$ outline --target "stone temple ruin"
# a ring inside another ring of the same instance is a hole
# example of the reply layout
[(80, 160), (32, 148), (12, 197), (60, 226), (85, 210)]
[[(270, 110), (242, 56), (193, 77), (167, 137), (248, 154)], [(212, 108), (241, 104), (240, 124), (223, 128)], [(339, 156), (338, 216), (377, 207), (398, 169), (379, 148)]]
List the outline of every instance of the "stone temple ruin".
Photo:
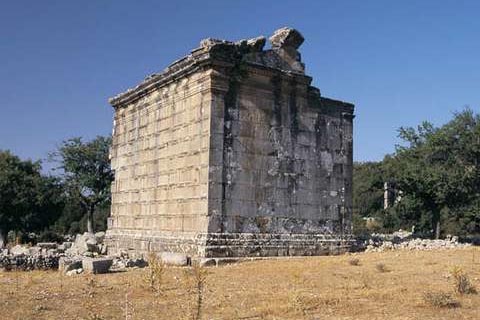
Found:
[(224, 257), (318, 255), (345, 252), (351, 242), (352, 186), (352, 144), (353, 104), (321, 97), (320, 90), (310, 85), (313, 79), (305, 74), (298, 49), (305, 39), (297, 30), (282, 27), (270, 37), (271, 49), (263, 50), (266, 40), (262, 37), (234, 42), (207, 38), (186, 57), (176, 61), (161, 73), (150, 76), (134, 88), (109, 100), (115, 110), (111, 162), (116, 175), (112, 187), (112, 206), (106, 238), (109, 253), (117, 254), (123, 251), (140, 254), (148, 251), (181, 253), (190, 257)]

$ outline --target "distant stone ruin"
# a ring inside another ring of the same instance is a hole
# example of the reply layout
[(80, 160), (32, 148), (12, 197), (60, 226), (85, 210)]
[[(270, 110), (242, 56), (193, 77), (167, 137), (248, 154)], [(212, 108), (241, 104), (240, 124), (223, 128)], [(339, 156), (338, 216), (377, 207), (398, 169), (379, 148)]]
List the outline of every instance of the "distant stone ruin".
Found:
[(134, 88), (109, 100), (115, 110), (111, 163), (116, 175), (112, 187), (112, 207), (105, 241), (111, 254), (126, 252), (144, 254), (149, 251), (181, 253), (189, 257), (226, 257), (319, 255), (345, 252), (351, 243), (352, 186), (352, 147), (353, 105), (321, 96), (319, 89), (311, 86), (312, 78), (306, 75), (298, 49), (305, 39), (297, 30), (282, 27), (270, 37), (271, 49), (264, 50), (266, 39), (262, 37), (234, 42), (207, 38), (186, 57), (176, 61), (161, 73), (150, 76)]

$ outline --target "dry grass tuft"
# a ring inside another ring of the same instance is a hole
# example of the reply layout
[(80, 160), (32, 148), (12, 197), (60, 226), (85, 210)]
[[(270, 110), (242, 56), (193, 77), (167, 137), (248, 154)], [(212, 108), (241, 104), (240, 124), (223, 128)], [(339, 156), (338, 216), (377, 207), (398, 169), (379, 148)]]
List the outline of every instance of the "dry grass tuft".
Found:
[(164, 262), (159, 258), (156, 253), (150, 252), (147, 258), (148, 266), (147, 271), (145, 275), (144, 281), (145, 281), (150, 290), (156, 293), (161, 293), (166, 267)]
[(320, 300), (316, 296), (312, 295), (303, 294), (299, 292), (295, 292), (290, 296), (289, 301), (289, 306), (292, 310), (305, 316), (308, 315), (309, 311), (317, 309), (320, 305)]
[(348, 260), (348, 263), (353, 266), (359, 266), (360, 264), (360, 260), (357, 258), (352, 258)]
[(207, 269), (203, 267), (197, 262), (192, 264), (192, 267), (188, 269), (186, 273), (187, 279), (187, 284), (189, 282), (190, 292), (194, 297), (190, 304), (190, 312), (189, 319), (196, 320), (201, 319), (203, 307), (204, 299), (204, 291), (207, 277), (208, 273)]
[(375, 268), (378, 272), (383, 273), (391, 271), (386, 267), (387, 266), (383, 263), (377, 263), (375, 266)]
[(86, 288), (84, 289), (85, 297), (82, 301), (83, 302), (83, 306), (87, 312), (87, 320), (103, 320), (104, 318), (99, 312), (100, 308), (97, 304), (97, 290), (99, 286), (97, 281), (94, 275), (89, 274), (84, 276), (84, 279)]
[(455, 300), (451, 294), (446, 292), (425, 292), (423, 295), (423, 299), (425, 303), (426, 303), (430, 306), (437, 308), (455, 308), (460, 307), (460, 305), (459, 301)]
[(476, 288), (474, 286), (471, 282), (469, 278), (462, 268), (458, 266), (456, 266), (452, 269), (451, 274), (452, 278), (453, 276), (454, 284), (454, 288), (455, 292), (462, 295), (465, 294), (476, 294), (477, 292)]

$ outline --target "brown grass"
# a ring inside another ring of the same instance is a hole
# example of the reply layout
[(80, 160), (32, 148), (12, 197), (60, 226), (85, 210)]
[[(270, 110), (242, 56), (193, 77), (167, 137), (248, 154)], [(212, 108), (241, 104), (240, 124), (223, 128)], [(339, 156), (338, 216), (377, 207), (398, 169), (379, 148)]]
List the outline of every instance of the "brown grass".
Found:
[[(473, 248), (455, 250), (416, 252), (411, 251), (357, 254), (362, 263), (354, 266), (348, 263), (352, 255), (263, 260), (209, 268), (195, 270), (188, 268), (166, 267), (162, 276), (162, 294), (158, 295), (147, 286), (144, 281), (148, 268), (103, 275), (65, 277), (56, 272), (0, 272), (0, 319), (126, 319), (191, 319), (197, 316), (202, 319), (404, 319), (477, 319), (480, 312), (480, 295), (461, 295), (454, 292), (450, 270), (457, 265), (468, 275), (471, 285), (478, 287), (480, 275), (480, 255), (477, 261), (472, 260)], [(439, 308), (435, 301), (448, 301), (435, 296), (425, 297), (426, 293), (443, 293), (459, 305), (455, 308)], [(388, 266), (389, 272), (379, 272), (376, 266), (380, 261)], [(435, 303), (427, 302), (431, 297)]]

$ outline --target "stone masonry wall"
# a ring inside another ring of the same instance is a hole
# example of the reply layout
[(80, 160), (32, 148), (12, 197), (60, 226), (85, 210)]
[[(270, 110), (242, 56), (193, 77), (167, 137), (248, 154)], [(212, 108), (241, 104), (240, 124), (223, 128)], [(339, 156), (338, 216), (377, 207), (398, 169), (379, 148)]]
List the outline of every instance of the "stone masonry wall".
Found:
[[(115, 171), (115, 180), (112, 186), (112, 205), (109, 232), (110, 237), (115, 235), (117, 230), (121, 230), (121, 234), (129, 234), (131, 239), (146, 236), (155, 236), (168, 237), (174, 234), (194, 234), (207, 231), (209, 142), (210, 126), (210, 110), (209, 75), (205, 72), (198, 72), (173, 82), (116, 111), (114, 122), (113, 144), (111, 151), (111, 159), (112, 167)], [(149, 246), (148, 240), (143, 246)]]
[(113, 142), (111, 153), (112, 167), (115, 171), (115, 180), (112, 186), (112, 209), (105, 241), (111, 254), (126, 251), (141, 254), (151, 251), (181, 252), (193, 257), (265, 256), (280, 255), (315, 255), (345, 252), (350, 245), (352, 194), (352, 135), (353, 105), (322, 97), (318, 89), (310, 85), (312, 78), (306, 75), (298, 50), (304, 39), (295, 29), (281, 28), (270, 37), (272, 49), (262, 50), (266, 39), (262, 37), (234, 42), (207, 38), (187, 56), (173, 63), (164, 72), (150, 76), (136, 87), (111, 99), (115, 112)]
[(210, 186), (209, 206), (212, 215), (209, 232), (241, 233), (350, 234), (350, 224), (351, 204), (348, 199), (351, 187), (348, 177), (351, 173), (352, 153), (352, 122), (348, 117), (342, 116), (341, 109), (333, 113), (327, 113), (329, 101), (309, 96), (309, 83), (303, 77), (285, 76), (269, 71), (250, 68), (248, 74), (238, 86), (234, 102), (225, 107), (227, 92), (219, 92), (214, 96), (212, 122)]

